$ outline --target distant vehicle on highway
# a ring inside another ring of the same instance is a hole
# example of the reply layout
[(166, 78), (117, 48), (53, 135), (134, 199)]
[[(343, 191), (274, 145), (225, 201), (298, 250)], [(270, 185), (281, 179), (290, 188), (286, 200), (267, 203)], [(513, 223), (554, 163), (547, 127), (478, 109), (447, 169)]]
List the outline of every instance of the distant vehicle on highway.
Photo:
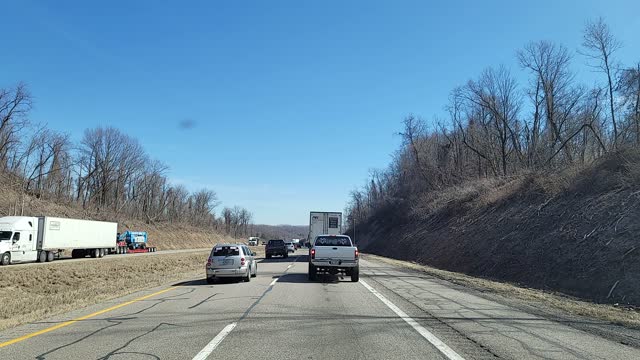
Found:
[(241, 244), (220, 244), (214, 246), (211, 252), (206, 265), (206, 279), (207, 283), (211, 284), (215, 283), (216, 279), (223, 278), (237, 278), (249, 283), (251, 277), (257, 277), (257, 263), (255, 258), (256, 254), (249, 249), (248, 246)]
[(342, 212), (326, 212), (312, 211), (310, 214), (309, 235), (307, 238), (312, 242), (318, 235), (338, 235), (342, 234)]
[(268, 259), (274, 256), (283, 256), (284, 258), (288, 258), (288, 252), (287, 247), (284, 240), (278, 239), (269, 240), (265, 248), (265, 257)]
[(0, 265), (6, 265), (16, 262), (50, 262), (59, 257), (66, 251), (71, 251), (72, 257), (77, 258), (89, 256), (95, 258), (102, 257), (116, 246), (117, 223), (63, 218), (48, 217), (8, 216), (0, 218)]
[(288, 253), (294, 253), (296, 249), (296, 248), (293, 242), (285, 242), (287, 249)]
[(319, 235), (313, 241), (313, 245), (309, 251), (308, 278), (312, 281), (316, 280), (318, 273), (322, 273), (337, 274), (341, 273), (351, 277), (352, 282), (359, 282), (359, 251), (353, 244), (349, 236), (343, 235)]
[(258, 244), (259, 238), (257, 237), (250, 237), (248, 241), (248, 245), (251, 246), (257, 246)]

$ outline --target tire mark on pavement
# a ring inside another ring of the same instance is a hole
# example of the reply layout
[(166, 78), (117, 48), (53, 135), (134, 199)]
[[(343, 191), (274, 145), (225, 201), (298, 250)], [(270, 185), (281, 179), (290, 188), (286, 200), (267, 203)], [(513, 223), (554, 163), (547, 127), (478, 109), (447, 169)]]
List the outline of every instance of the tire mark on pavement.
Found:
[(36, 356), (36, 360), (42, 360), (46, 359), (46, 356), (54, 353), (58, 351), (71, 346), (79, 343), (103, 331), (116, 326), (122, 324), (122, 321), (108, 320), (111, 324), (107, 325), (96, 330), (74, 341), (60, 346), (55, 348)]
[(197, 303), (196, 304), (189, 307), (188, 308), (188, 309), (192, 309), (201, 305), (208, 301), (220, 293), (214, 293), (203, 300)]
[[(102, 357), (98, 358), (98, 360), (105, 360), (110, 358), (115, 355), (132, 354), (129, 352), (119, 352), (124, 349), (136, 341), (147, 335), (148, 335), (158, 330), (163, 326), (174, 327), (184, 327), (180, 325), (162, 322), (157, 325), (144, 333), (132, 338), (123, 345), (117, 349), (113, 350), (106, 355)], [(143, 353), (143, 354), (154, 358), (160, 360), (159, 356), (149, 353)]]

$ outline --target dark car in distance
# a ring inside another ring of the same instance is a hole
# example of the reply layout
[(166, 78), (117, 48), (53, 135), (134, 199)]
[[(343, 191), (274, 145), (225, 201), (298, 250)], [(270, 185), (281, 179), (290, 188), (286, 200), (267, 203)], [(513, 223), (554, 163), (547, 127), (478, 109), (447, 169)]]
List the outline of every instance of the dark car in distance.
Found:
[(288, 255), (288, 251), (284, 240), (269, 240), (266, 245), (265, 250), (265, 257), (268, 259), (274, 256), (282, 256), (287, 259)]

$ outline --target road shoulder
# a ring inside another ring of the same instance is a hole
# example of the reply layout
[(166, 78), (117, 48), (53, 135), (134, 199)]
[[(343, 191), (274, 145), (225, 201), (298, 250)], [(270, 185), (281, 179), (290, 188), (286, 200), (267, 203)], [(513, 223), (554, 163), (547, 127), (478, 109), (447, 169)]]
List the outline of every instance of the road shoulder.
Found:
[[(545, 328), (550, 332), (560, 332), (564, 328), (578, 341), (589, 344), (588, 339), (615, 348), (614, 343), (628, 345), (630, 349), (638, 349), (639, 331), (587, 317), (564, 313), (559, 310), (515, 297), (506, 297), (490, 288), (484, 288), (478, 285), (471, 287), (437, 277), (413, 264), (395, 260), (365, 255), (364, 259), (374, 275), (370, 278), (383, 290), (403, 298), (417, 307), (455, 328), (484, 346), (495, 340), (483, 344), (482, 331), (493, 331), (501, 327), (505, 332), (513, 330), (524, 333), (523, 337), (537, 337), (536, 327)], [(439, 297), (442, 290), (449, 293), (443, 297)], [(542, 338), (537, 338), (543, 343), (551, 340)], [(571, 349), (569, 344), (563, 351)]]

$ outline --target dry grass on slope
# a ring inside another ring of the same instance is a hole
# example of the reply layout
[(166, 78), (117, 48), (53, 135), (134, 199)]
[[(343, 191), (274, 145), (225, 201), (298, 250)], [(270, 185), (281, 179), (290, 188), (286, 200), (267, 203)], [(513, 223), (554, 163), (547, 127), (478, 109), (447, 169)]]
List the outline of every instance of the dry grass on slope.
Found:
[(0, 270), (0, 330), (31, 322), (126, 295), (131, 293), (182, 279), (189, 276), (203, 274), (208, 251), (147, 256), (140, 256), (70, 262), (54, 262), (49, 264), (29, 266), (6, 266)]

